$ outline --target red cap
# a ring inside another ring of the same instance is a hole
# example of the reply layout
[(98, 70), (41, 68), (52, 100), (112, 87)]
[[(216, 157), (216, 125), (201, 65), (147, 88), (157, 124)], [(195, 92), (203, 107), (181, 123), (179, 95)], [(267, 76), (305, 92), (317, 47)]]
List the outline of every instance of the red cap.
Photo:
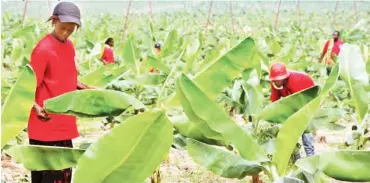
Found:
[(269, 76), (270, 80), (274, 81), (278, 80), (282, 80), (287, 78), (291, 75), (290, 74), (287, 70), (285, 65), (281, 63), (275, 63), (271, 66), (270, 70), (270, 74)]

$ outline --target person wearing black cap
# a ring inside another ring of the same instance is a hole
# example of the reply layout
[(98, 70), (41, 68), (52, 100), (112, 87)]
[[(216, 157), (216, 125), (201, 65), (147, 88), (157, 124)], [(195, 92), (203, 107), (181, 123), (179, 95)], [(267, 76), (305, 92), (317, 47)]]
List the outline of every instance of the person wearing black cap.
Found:
[[(154, 46), (155, 50), (155, 54), (158, 55), (159, 55), (161, 51), (161, 46), (162, 48), (163, 44), (162, 42), (157, 42), (157, 44), (156, 42)], [(155, 72), (159, 72), (154, 68), (150, 68), (149, 72), (154, 73)]]
[[(75, 30), (81, 26), (80, 15), (80, 10), (75, 4), (68, 2), (60, 2), (55, 8), (52, 15), (49, 19), (54, 27), (54, 30), (41, 39), (32, 52), (30, 64), (36, 76), (37, 84), (35, 99), (35, 104), (31, 110), (28, 122), (28, 128), (29, 144), (34, 145), (72, 147), (72, 139), (79, 136), (76, 123), (76, 117), (72, 116), (53, 114), (49, 114), (43, 109), (44, 101), (78, 89), (89, 89), (93, 88), (78, 82), (77, 78), (78, 74), (75, 59), (75, 50), (73, 44), (68, 38)], [(31, 179), (32, 183), (64, 183), (71, 182), (72, 172), (72, 168), (56, 171), (31, 171)]]

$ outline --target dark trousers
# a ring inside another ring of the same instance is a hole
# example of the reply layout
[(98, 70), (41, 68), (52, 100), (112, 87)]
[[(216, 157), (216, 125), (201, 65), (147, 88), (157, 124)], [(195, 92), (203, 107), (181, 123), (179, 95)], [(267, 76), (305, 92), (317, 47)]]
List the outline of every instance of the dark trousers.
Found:
[[(55, 170), (35, 171), (31, 171), (31, 182), (34, 183), (69, 183), (71, 182), (72, 172), (72, 168), (66, 168), (68, 169), (59, 170)], [(29, 144), (34, 145), (52, 146), (67, 147), (73, 147), (72, 140), (52, 141), (47, 141), (49, 142), (44, 141), (40, 141), (31, 139), (29, 139)]]

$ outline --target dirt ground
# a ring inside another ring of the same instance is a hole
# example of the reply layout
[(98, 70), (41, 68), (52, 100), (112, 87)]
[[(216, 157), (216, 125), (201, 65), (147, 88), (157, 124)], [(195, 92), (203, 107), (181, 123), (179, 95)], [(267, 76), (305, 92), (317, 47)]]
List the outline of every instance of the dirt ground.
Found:
[[(250, 183), (250, 177), (247, 177), (241, 180), (223, 178), (215, 174), (196, 164), (190, 157), (186, 151), (171, 148), (169, 156), (169, 164), (162, 163), (160, 170), (161, 178), (163, 183)], [(9, 157), (3, 155), (1, 164), (2, 168), (2, 180), (8, 183), (19, 183), (30, 182), (30, 172), (14, 161)], [(351, 125), (347, 123), (348, 128), (346, 130), (334, 132), (326, 131), (318, 131), (316, 135), (315, 149), (317, 153), (329, 151), (335, 149), (344, 142), (345, 132), (348, 132)], [(101, 136), (103, 132), (101, 128), (99, 120), (98, 122), (85, 122), (79, 125), (81, 135), (82, 136), (74, 140), (75, 146), (87, 141), (94, 141)], [(343, 183), (340, 181), (332, 180), (328, 180), (329, 183)], [(324, 136), (326, 141), (319, 142), (321, 136)], [(236, 117), (235, 121), (242, 122), (240, 117)], [(149, 178), (145, 182), (150, 183)], [(270, 181), (266, 180), (264, 181), (267, 183)]]

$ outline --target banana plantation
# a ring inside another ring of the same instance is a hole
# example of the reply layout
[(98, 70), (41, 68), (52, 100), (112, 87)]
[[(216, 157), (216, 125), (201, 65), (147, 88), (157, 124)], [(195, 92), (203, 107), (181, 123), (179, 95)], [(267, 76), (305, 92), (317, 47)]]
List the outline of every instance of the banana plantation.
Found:
[[(81, 10), (82, 24), (69, 38), (73, 43), (76, 53), (75, 58), (79, 81), (95, 88), (68, 92), (45, 100), (43, 106), (46, 113), (77, 117), (77, 125), (80, 136), (73, 140), (73, 148), (28, 144), (28, 125), (30, 112), (35, 102), (38, 78), (30, 64), (32, 51), (40, 40), (54, 29), (48, 19), (57, 1), (18, 1), (2, 1), (1, 44), (1, 125), (2, 183), (31, 182), (31, 171), (58, 170), (73, 167), (72, 183), (171, 183), (175, 182), (230, 183), (319, 183), (370, 182), (370, 54), (370, 1), (334, 1), (328, 2), (290, 1), (124, 1), (90, 2), (75, 1)], [(283, 63), (289, 71), (305, 73), (313, 79), (315, 85), (274, 102), (270, 101), (271, 90), (270, 67), (275, 63)], [(339, 55), (334, 56), (331, 72), (327, 72), (327, 65), (319, 60), (326, 41), (330, 39), (334, 31), (338, 31), (343, 42)], [(104, 42), (110, 37), (114, 39), (114, 64), (103, 64), (101, 58), (105, 47)], [(311, 156), (305, 156), (301, 138), (303, 133), (313, 133), (315, 154)], [(39, 2), (39, 9), (26, 7)], [(156, 52), (156, 43), (161, 44), (160, 54)], [(301, 151), (302, 158), (293, 157)], [(99, 6), (109, 10), (100, 12)]]

